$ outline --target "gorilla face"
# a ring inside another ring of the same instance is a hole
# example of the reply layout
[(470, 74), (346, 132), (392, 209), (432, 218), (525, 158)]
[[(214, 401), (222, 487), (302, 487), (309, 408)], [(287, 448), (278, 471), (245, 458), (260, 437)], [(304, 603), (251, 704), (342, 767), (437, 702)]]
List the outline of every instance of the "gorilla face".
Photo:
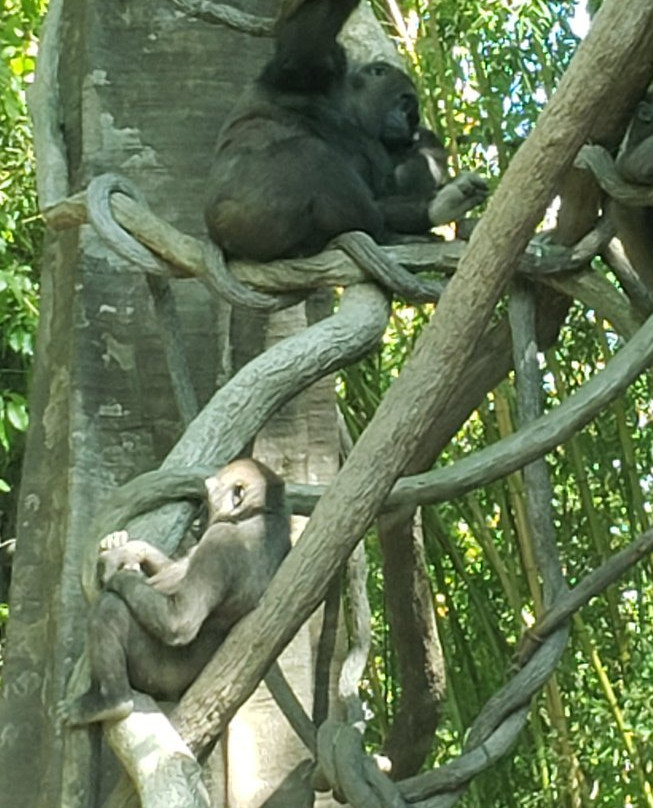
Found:
[(346, 102), (355, 121), (364, 132), (375, 139), (380, 140), (389, 151), (409, 146), (413, 141), (419, 121), (419, 103), (415, 88), (409, 77), (399, 69), (383, 61), (376, 61), (354, 68), (349, 74)]

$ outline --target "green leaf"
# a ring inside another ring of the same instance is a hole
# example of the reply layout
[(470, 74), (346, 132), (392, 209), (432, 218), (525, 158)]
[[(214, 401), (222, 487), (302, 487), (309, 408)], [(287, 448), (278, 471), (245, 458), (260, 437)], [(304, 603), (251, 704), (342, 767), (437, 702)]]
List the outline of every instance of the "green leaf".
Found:
[(28, 417), (26, 402), (22, 397), (15, 395), (7, 402), (6, 409), (7, 420), (15, 429), (21, 432), (26, 432), (29, 420)]

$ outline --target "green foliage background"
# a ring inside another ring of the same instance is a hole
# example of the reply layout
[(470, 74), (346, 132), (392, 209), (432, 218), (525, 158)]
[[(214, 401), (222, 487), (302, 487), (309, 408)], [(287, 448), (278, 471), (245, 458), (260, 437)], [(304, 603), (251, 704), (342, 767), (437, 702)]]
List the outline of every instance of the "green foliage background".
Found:
[(8, 611), (6, 603), (10, 558), (8, 551), (15, 528), (16, 499), (24, 437), (27, 427), (27, 394), (29, 371), (32, 361), (38, 314), (38, 274), (36, 268), (40, 251), (42, 225), (37, 216), (34, 158), (26, 106), (26, 89), (33, 75), (37, 46), (35, 34), (45, 9), (45, 0), (2, 0), (0, 31), (0, 673), (2, 666), (2, 642)]
[[(22, 449), (20, 437), (27, 428), (26, 396), (28, 371), (31, 363), (38, 310), (38, 274), (36, 268), (40, 247), (42, 226), (37, 216), (33, 153), (25, 97), (26, 89), (33, 75), (37, 47), (35, 32), (45, 7), (43, 0), (3, 0), (0, 71), (0, 491), (7, 492), (17, 481), (17, 465)], [(10, 510), (0, 505), (4, 513), (4, 522), (0, 526), (6, 530), (13, 528)]]

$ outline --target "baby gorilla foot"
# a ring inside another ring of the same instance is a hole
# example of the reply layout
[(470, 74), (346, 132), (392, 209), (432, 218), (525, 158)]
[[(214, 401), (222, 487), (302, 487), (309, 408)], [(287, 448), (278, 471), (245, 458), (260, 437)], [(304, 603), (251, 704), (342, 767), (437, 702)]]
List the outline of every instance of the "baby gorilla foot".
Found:
[(115, 548), (124, 546), (129, 540), (129, 533), (125, 530), (117, 530), (106, 535), (101, 539), (98, 550), (99, 553), (115, 549)]
[(429, 219), (434, 226), (454, 221), (479, 204), (488, 196), (488, 186), (484, 179), (473, 172), (468, 172), (460, 175), (439, 190), (429, 206)]
[(58, 712), (63, 723), (69, 726), (82, 726), (97, 722), (124, 720), (133, 710), (135, 704), (131, 698), (118, 699), (110, 697), (104, 697), (95, 692), (89, 691), (80, 697), (71, 701), (61, 703)]

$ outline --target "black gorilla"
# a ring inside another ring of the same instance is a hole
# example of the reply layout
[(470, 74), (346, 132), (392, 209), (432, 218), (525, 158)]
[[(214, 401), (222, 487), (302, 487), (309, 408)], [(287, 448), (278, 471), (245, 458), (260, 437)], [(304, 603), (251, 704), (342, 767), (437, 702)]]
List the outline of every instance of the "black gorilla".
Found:
[[(244, 93), (220, 134), (211, 179), (211, 192), (205, 215), (210, 235), (228, 254), (262, 261), (318, 253), (335, 235), (361, 229), (383, 244), (398, 234), (424, 234), (435, 224), (455, 218), (484, 199), (486, 184), (475, 175), (463, 175), (448, 186), (437, 205), (434, 201), (438, 186), (419, 152), (424, 130), (419, 130), (419, 105), (414, 85), (406, 74), (385, 62), (375, 62), (350, 69), (337, 35), (359, 0), (303, 0), (278, 24), (275, 53), (251, 88)], [(407, 175), (420, 171), (421, 180), (411, 188), (401, 178), (401, 165), (413, 161)]]
[(132, 688), (168, 700), (177, 700), (202, 670), (233, 625), (256, 605), (290, 547), (289, 516), (286, 507), (283, 480), (262, 464), (249, 458), (232, 462), (208, 481), (209, 525), (195, 548), (187, 556), (174, 561), (148, 542), (126, 539), (126, 534), (113, 534), (102, 548), (98, 564), (105, 589), (89, 613), (87, 649), (91, 667), (91, 687), (84, 695), (62, 706), (62, 716), (67, 724), (78, 725), (126, 717), (133, 709)]

